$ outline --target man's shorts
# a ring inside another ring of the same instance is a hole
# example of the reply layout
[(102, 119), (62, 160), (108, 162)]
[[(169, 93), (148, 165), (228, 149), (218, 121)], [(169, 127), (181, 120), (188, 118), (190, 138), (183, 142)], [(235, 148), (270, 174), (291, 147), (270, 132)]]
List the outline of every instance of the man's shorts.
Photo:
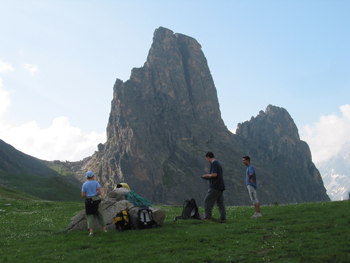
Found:
[(255, 188), (253, 186), (249, 185), (247, 185), (247, 187), (251, 201), (253, 202), (253, 204), (259, 203), (259, 201), (257, 197), (257, 193)]

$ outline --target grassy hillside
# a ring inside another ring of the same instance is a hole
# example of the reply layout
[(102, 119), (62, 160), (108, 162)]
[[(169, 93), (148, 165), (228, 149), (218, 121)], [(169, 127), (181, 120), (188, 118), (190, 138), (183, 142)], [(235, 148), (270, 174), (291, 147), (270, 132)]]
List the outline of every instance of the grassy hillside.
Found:
[(75, 173), (69, 170), (67, 166), (63, 162), (49, 161), (42, 161), (42, 163), (62, 176), (63, 179), (69, 183), (78, 187), (81, 187), (82, 183), (75, 177)]
[(34, 196), (12, 189), (6, 187), (0, 186), (0, 198), (20, 199), (35, 200), (42, 200), (39, 198)]
[(0, 185), (35, 196), (41, 199), (53, 201), (81, 201), (81, 189), (66, 182), (63, 178), (58, 176), (49, 178), (46, 178), (34, 175), (23, 174), (3, 172), (0, 172)]
[[(204, 222), (194, 219), (173, 221), (174, 217), (181, 214), (183, 207), (173, 206), (160, 206), (166, 211), (167, 217), (162, 227), (148, 230), (133, 230), (122, 232), (111, 230), (106, 233), (96, 230), (93, 238), (88, 236), (88, 231), (66, 231), (72, 217), (85, 208), (83, 202), (53, 202), (33, 200), (25, 200), (0, 198), (0, 243), (1, 247), (0, 262), (54, 262), (58, 261), (71, 262), (222, 262), (350, 262), (350, 232), (349, 201), (295, 204), (280, 206), (262, 206), (263, 217), (256, 219), (249, 218), (253, 213), (253, 207), (227, 207), (227, 213), (228, 219), (226, 224), (220, 224), (216, 222)], [(214, 207), (214, 217), (218, 218), (218, 212)], [(204, 212), (201, 206), (199, 212)]]
[(58, 176), (58, 173), (48, 167), (44, 164), (43, 164), (41, 160), (26, 154), (16, 149), (12, 146), (6, 143), (0, 139), (0, 171), (3, 172), (15, 173), (30, 174), (35, 174), (35, 175), (48, 178)]

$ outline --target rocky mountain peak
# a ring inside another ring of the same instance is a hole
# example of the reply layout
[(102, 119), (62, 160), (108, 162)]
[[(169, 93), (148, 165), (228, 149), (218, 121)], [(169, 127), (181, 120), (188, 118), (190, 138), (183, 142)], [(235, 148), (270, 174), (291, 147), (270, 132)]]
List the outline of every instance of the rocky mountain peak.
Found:
[[(182, 204), (185, 199), (195, 198), (200, 206), (208, 187), (206, 181), (200, 179), (201, 174), (208, 173), (209, 166), (205, 158), (206, 152), (212, 151), (223, 166), (227, 192), (227, 204), (249, 204), (244, 183), (245, 168), (240, 161), (243, 155), (250, 154), (263, 177), (261, 181), (261, 195), (267, 204), (277, 200), (283, 202), (317, 200), (328, 200), (317, 169), (313, 166), (309, 149), (305, 142), (300, 141), (297, 129), (291, 117), (285, 109), (269, 105), (265, 112), (260, 112), (258, 116), (238, 126), (237, 135), (230, 133), (222, 120), (215, 86), (205, 57), (200, 44), (194, 38), (181, 34), (174, 34), (171, 30), (161, 27), (154, 32), (153, 41), (146, 61), (142, 67), (133, 69), (129, 80), (125, 82), (117, 79), (113, 88), (113, 97), (107, 129), (107, 142), (103, 145), (99, 145), (99, 151), (86, 161), (78, 173), (83, 174), (86, 169), (93, 170), (105, 193), (109, 192), (117, 183), (125, 182), (140, 195), (154, 203)], [(284, 176), (290, 184), (290, 190), (300, 187), (295, 194), (282, 194), (278, 191), (273, 190), (284, 184)], [(292, 171), (277, 180), (276, 176), (282, 167), (288, 169), (293, 166)], [(287, 177), (299, 182), (301, 176), (305, 185), (301, 187)], [(278, 185), (272, 187), (272, 181)]]

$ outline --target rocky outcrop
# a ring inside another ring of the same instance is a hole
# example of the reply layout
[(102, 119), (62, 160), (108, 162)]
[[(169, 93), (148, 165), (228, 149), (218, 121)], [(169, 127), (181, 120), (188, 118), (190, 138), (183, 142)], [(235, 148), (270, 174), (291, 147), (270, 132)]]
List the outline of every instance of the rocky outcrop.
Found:
[(199, 178), (208, 168), (205, 158), (206, 151), (214, 150), (212, 146), (227, 148), (231, 137), (221, 118), (216, 90), (206, 60), (199, 44), (195, 39), (179, 34), (175, 34), (166, 28), (160, 28), (155, 31), (152, 45), (146, 62), (142, 68), (134, 68), (128, 81), (124, 82), (117, 80), (114, 86), (114, 93), (107, 131), (108, 141), (92, 158), (86, 166), (95, 171), (98, 179), (103, 186), (105, 193), (114, 187), (116, 183), (125, 181), (138, 193), (154, 203), (181, 204), (186, 197), (192, 197), (202, 202), (208, 184)]
[[(129, 201), (127, 201), (123, 194), (130, 191), (130, 190), (123, 188), (119, 188), (112, 191), (108, 194), (108, 198), (101, 202), (106, 228), (111, 229), (117, 229), (113, 223), (114, 218), (115, 218), (117, 213), (123, 210), (127, 210), (129, 214), (131, 225), (133, 229), (138, 229), (138, 208), (134, 204)], [(77, 230), (88, 230), (86, 215), (84, 209), (71, 219), (71, 222), (68, 227), (68, 231)], [(158, 226), (162, 225), (165, 219), (166, 215), (164, 210), (157, 208), (149, 207), (152, 211), (153, 219), (157, 224)], [(94, 229), (102, 229), (97, 223), (96, 219)]]
[[(310, 150), (306, 142), (300, 140), (298, 130), (292, 118), (286, 110), (275, 106), (269, 105), (264, 112), (260, 111), (259, 115), (251, 120), (238, 125), (236, 132), (237, 136), (243, 138), (247, 145), (246, 153), (253, 157), (253, 163), (256, 159), (259, 164), (257, 165), (260, 169), (268, 171), (268, 173), (261, 173), (261, 185), (267, 188), (266, 195), (276, 194), (275, 200), (289, 200), (289, 202), (308, 202), (317, 200), (322, 201), (329, 201), (320, 173), (312, 161)], [(277, 188), (281, 190), (279, 194), (270, 190)]]
[(246, 205), (250, 203), (245, 184), (245, 168), (241, 161), (243, 155), (251, 154), (252, 162), (256, 167), (259, 178), (259, 194), (262, 204), (300, 202), (329, 200), (327, 196), (318, 172), (312, 162), (309, 148), (305, 142), (300, 141), (297, 128), (286, 110), (271, 106), (250, 121), (239, 125), (236, 136), (228, 131), (221, 117), (216, 89), (205, 57), (199, 43), (193, 38), (180, 34), (175, 34), (170, 30), (160, 27), (154, 33), (153, 42), (146, 61), (142, 68), (133, 68), (129, 81), (124, 82), (117, 79), (113, 88), (113, 97), (107, 129), (107, 142), (98, 146), (98, 151), (92, 156), (86, 159), (76, 172), (83, 178), (87, 170), (93, 170), (102, 187), (104, 196), (118, 183), (127, 182), (132, 190), (154, 203), (181, 205), (186, 199), (194, 198), (201, 206), (209, 184), (199, 177), (208, 172), (209, 166), (205, 158), (206, 152), (212, 151), (223, 167), (226, 186), (225, 196), (227, 205)]

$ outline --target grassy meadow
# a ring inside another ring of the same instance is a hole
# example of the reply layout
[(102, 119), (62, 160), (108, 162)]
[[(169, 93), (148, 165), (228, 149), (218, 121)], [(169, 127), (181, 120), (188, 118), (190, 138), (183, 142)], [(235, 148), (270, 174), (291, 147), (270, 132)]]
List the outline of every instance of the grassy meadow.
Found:
[[(174, 217), (181, 214), (182, 206), (158, 206), (165, 210), (167, 216), (163, 226), (147, 230), (132, 230), (121, 232), (110, 230), (106, 233), (96, 229), (93, 237), (88, 237), (88, 231), (66, 231), (70, 219), (84, 208), (83, 202), (59, 202), (39, 200), (12, 190), (8, 193), (2, 188), (0, 194), (0, 262), (162, 262), (350, 262), (350, 201), (308, 203), (284, 205), (262, 206), (263, 217), (256, 219), (249, 218), (254, 212), (252, 207), (227, 207), (227, 223), (205, 222), (193, 219), (173, 221)], [(218, 219), (217, 208), (214, 208), (214, 218)], [(200, 212), (204, 212), (203, 207), (199, 207)]]

